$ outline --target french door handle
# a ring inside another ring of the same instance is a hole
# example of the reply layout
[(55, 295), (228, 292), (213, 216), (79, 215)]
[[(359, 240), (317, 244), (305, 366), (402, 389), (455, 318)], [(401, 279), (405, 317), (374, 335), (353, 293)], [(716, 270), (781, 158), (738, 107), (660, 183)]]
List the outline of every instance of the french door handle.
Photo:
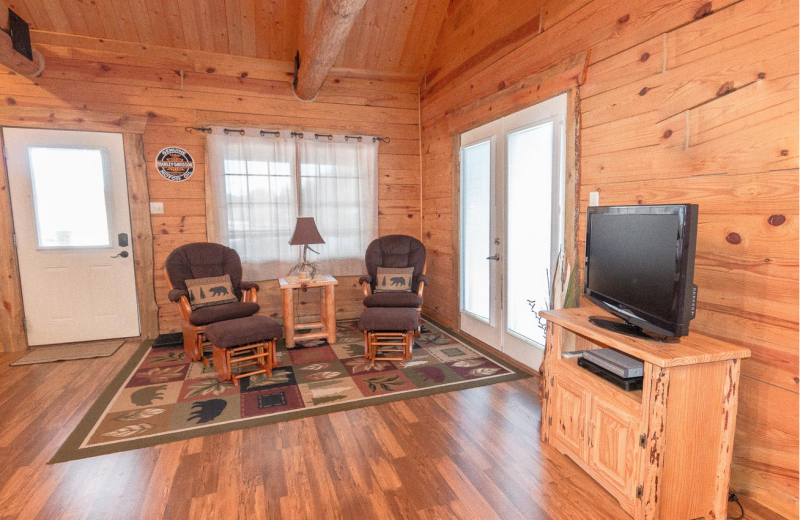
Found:
[(115, 255), (110, 258), (115, 258), (119, 257), (126, 258), (130, 255), (129, 254), (127, 251), (123, 251)]
[(486, 259), (489, 260), (499, 261), (500, 257), (500, 255), (499, 254), (495, 254), (495, 255), (487, 257)]

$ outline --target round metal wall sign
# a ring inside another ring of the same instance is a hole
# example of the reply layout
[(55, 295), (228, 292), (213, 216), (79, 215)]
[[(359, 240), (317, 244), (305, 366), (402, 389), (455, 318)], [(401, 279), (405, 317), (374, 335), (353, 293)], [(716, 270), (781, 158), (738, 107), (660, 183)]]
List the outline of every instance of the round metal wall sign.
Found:
[(194, 161), (190, 154), (184, 149), (177, 147), (168, 147), (161, 150), (158, 154), (156, 160), (156, 166), (159, 173), (165, 178), (171, 181), (178, 182), (185, 181), (193, 174), (194, 168)]

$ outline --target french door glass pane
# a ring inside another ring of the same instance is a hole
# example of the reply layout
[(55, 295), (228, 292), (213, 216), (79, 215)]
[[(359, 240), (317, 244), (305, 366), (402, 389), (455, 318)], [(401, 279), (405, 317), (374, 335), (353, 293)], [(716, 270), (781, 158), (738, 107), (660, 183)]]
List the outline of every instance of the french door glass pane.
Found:
[(491, 210), (491, 145), (490, 140), (462, 149), (462, 197), (461, 201), (462, 271), (461, 289), (463, 310), (488, 321), (490, 317), (490, 262), (485, 259), (490, 256)]
[(111, 245), (107, 212), (108, 207), (106, 181), (102, 153), (97, 149), (57, 148), (30, 147), (29, 154), (39, 248), (60, 247), (107, 247)]
[(534, 313), (547, 308), (549, 301), (548, 281), (551, 259), (553, 154), (554, 124), (549, 122), (508, 135), (508, 209), (507, 226), (508, 254), (507, 259), (508, 293), (507, 297), (508, 313), (508, 330), (543, 345), (545, 341), (545, 333), (541, 329)]

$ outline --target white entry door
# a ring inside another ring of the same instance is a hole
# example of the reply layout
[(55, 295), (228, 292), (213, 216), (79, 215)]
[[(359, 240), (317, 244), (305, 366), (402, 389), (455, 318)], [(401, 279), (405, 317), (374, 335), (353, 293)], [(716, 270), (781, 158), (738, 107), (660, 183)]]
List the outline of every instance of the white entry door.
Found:
[(563, 246), (564, 156), (566, 95), (562, 95), (465, 133), (461, 137), (461, 200), (460, 223), (461, 258), (461, 291), (460, 330), (538, 370), (545, 342), (545, 332), (536, 313), (552, 307), (548, 280), (552, 278), (558, 255)]
[(4, 128), (3, 133), (28, 342), (30, 346), (138, 336), (140, 332), (123, 143), (121, 134), (51, 130)]

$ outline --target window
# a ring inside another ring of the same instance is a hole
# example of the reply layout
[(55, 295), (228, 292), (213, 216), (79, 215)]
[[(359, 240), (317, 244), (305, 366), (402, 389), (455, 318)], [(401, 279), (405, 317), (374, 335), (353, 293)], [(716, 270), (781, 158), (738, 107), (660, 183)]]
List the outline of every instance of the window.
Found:
[(33, 147), (28, 149), (31, 172), (38, 248), (91, 247), (110, 247), (107, 180), (103, 155), (101, 149), (57, 148)]
[(240, 253), (246, 277), (263, 281), (284, 276), (300, 257), (301, 248), (288, 244), (298, 216), (314, 216), (325, 243), (313, 247), (320, 253), (317, 261), (326, 272), (336, 275), (360, 274), (363, 270), (363, 256), (369, 242), (377, 237), (377, 145), (369, 139), (345, 140), (343, 136), (315, 139), (313, 134), (306, 134), (306, 138), (292, 137), (289, 132), (281, 132), (281, 136), (260, 136), (258, 130), (246, 130), (244, 137), (238, 133), (225, 134), (223, 128), (213, 128), (208, 141), (212, 211), (209, 217), (209, 239), (228, 245)]

